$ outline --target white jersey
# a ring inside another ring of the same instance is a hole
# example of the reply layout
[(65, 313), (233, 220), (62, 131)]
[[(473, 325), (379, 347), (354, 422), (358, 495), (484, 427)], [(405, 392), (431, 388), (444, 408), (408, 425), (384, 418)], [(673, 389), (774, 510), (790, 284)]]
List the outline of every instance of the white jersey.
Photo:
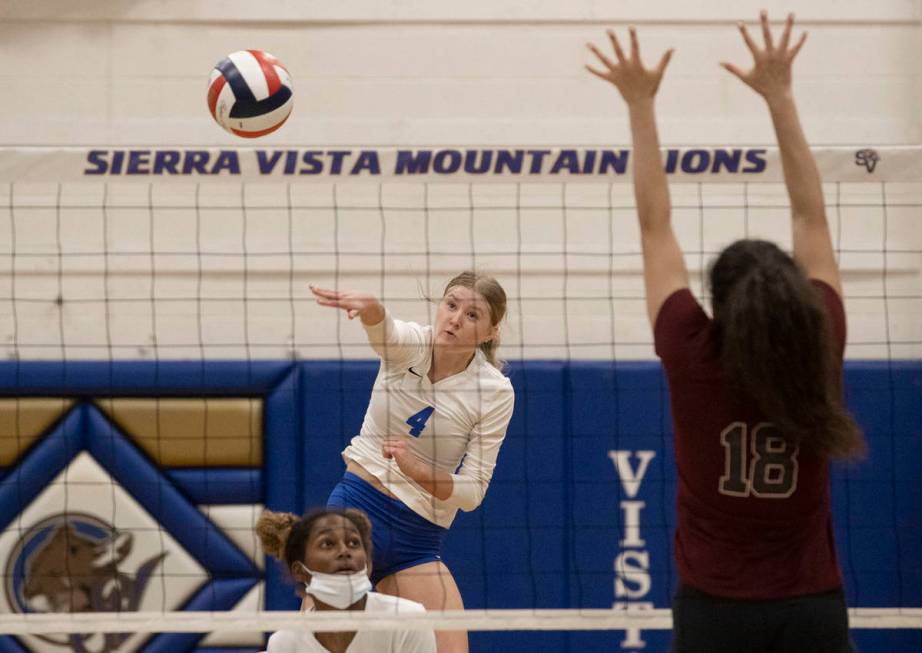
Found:
[[(419, 515), (444, 528), (450, 527), (458, 508), (470, 512), (481, 503), (488, 487), (513, 410), (514, 394), (511, 381), (489, 363), (479, 348), (466, 370), (432, 384), (428, 378), (432, 352), (432, 327), (394, 320), (388, 312), (382, 323), (366, 328), (370, 343), (382, 360), (360, 433), (343, 452), (343, 459), (355, 461), (375, 477), (397, 498)], [(386, 436), (405, 436), (411, 449), (418, 459), (438, 470), (453, 475), (453, 493), (447, 500), (439, 500), (402, 472), (394, 460), (382, 457), (382, 442)]]
[[(352, 641), (346, 649), (347, 653), (436, 653), (435, 633), (431, 630), (398, 630), (396, 631), (358, 631)], [(329, 653), (328, 649), (322, 646), (311, 632), (305, 631), (284, 630), (274, 633), (268, 640), (267, 653)], [(421, 604), (393, 596), (370, 592), (367, 596), (365, 612), (400, 615), (414, 613), (424, 613), (425, 609)]]

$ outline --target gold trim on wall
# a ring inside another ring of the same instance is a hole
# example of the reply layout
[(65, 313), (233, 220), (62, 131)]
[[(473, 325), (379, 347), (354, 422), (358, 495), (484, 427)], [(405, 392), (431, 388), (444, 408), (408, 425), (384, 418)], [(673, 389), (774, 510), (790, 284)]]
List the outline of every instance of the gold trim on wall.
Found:
[(262, 440), (262, 400), (257, 398), (159, 398), (121, 398), (98, 400), (97, 405), (135, 442), (159, 465), (177, 467), (261, 466), (263, 461)]
[(0, 398), (0, 466), (9, 466), (14, 464), (23, 452), (56, 422), (73, 404), (73, 400), (64, 398)]

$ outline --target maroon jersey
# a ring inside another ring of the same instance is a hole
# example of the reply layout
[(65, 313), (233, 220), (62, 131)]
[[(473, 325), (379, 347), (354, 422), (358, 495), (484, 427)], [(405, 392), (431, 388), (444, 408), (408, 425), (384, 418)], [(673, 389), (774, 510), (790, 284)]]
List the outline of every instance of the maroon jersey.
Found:
[[(668, 377), (675, 436), (674, 446), (678, 477), (675, 554), (679, 576), (684, 583), (714, 596), (742, 599), (774, 599), (815, 593), (841, 588), (842, 580), (837, 561), (831, 518), (828, 462), (803, 448), (789, 446), (765, 417), (733, 400), (722, 378), (712, 322), (687, 287), (670, 295), (661, 308), (654, 327), (655, 347)], [(829, 314), (840, 360), (845, 347), (845, 317), (841, 298), (829, 285), (813, 280)]]

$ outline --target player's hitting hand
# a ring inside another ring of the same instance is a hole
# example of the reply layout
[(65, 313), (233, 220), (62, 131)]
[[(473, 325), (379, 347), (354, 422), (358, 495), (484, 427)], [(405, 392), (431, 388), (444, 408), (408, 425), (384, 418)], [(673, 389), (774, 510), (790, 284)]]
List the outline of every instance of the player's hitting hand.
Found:
[(767, 100), (786, 95), (790, 93), (792, 76), (791, 71), (792, 63), (806, 40), (807, 32), (803, 33), (794, 45), (789, 45), (794, 19), (793, 13), (789, 14), (779, 42), (775, 45), (768, 20), (767, 12), (762, 11), (760, 17), (764, 43), (764, 48), (760, 48), (751, 37), (743, 23), (739, 23), (738, 27), (744, 40), (754, 59), (754, 66), (750, 71), (745, 72), (731, 63), (721, 62), (721, 66), (733, 74)]
[(382, 452), (385, 459), (394, 459), (401, 471), (408, 476), (414, 478), (418, 475), (417, 468), (419, 462), (415, 455), (410, 449), (406, 440), (399, 438), (385, 438), (382, 444)]
[(626, 56), (616, 36), (612, 30), (607, 31), (615, 57), (615, 61), (604, 54), (593, 44), (586, 44), (604, 66), (604, 70), (585, 65), (588, 71), (614, 85), (628, 104), (652, 100), (655, 96), (673, 52), (672, 48), (663, 54), (655, 69), (646, 69), (641, 60), (636, 30), (633, 26), (629, 28), (630, 38), (630, 56)]
[(385, 318), (384, 306), (371, 294), (347, 291), (342, 292), (333, 290), (318, 288), (310, 284), (309, 288), (314, 295), (318, 304), (345, 310), (349, 319), (360, 318), (364, 324), (369, 325), (378, 324)]

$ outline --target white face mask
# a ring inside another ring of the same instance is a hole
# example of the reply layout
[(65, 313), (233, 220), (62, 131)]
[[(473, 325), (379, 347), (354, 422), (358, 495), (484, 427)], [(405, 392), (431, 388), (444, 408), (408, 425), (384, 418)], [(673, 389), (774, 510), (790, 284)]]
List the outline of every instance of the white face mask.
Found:
[(366, 569), (349, 574), (338, 573), (330, 574), (313, 571), (302, 564), (303, 568), (311, 575), (311, 582), (305, 582), (305, 591), (320, 601), (337, 609), (345, 609), (360, 600), (373, 588)]

